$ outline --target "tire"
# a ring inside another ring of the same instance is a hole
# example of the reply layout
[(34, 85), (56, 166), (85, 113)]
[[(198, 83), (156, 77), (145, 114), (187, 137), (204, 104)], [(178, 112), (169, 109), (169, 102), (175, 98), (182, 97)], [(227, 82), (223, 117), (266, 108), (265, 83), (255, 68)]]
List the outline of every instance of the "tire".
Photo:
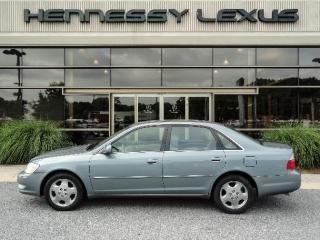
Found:
[(78, 178), (71, 174), (67, 173), (59, 173), (50, 177), (46, 183), (44, 187), (44, 195), (47, 202), (53, 209), (60, 211), (67, 211), (75, 209), (80, 205), (83, 200), (84, 196), (84, 190), (82, 184)]
[(248, 180), (244, 177), (237, 175), (230, 175), (221, 179), (216, 185), (213, 192), (213, 199), (216, 206), (221, 210), (226, 213), (231, 214), (239, 214), (244, 212), (251, 207), (254, 202), (256, 198), (256, 191)]

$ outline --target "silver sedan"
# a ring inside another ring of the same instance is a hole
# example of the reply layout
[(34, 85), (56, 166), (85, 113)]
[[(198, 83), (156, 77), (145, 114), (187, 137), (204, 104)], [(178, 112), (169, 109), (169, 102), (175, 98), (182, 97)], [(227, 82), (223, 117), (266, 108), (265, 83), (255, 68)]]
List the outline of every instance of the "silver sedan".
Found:
[(115, 135), (95, 145), (78, 146), (49, 152), (32, 159), (25, 170), (18, 175), (19, 191), (25, 194), (44, 196), (49, 205), (57, 210), (72, 210), (79, 206), (84, 198), (120, 196), (198, 197), (211, 199), (219, 209), (228, 213), (241, 213), (247, 210), (259, 196), (288, 193), (299, 189), (301, 182), (301, 176), (295, 169), (295, 162), (292, 149), (287, 145), (282, 144), (256, 141), (236, 131), (219, 124), (199, 121), (156, 121), (136, 124), (119, 132)]

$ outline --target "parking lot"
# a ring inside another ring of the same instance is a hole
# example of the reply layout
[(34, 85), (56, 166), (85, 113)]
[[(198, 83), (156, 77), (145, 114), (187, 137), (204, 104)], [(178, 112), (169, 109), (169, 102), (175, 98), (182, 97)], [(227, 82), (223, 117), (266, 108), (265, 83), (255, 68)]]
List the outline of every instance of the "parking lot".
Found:
[(16, 183), (0, 183), (0, 239), (110, 239), (247, 239), (319, 239), (320, 227), (320, 190), (300, 190), (288, 196), (282, 195), (264, 198), (255, 204), (254, 208), (242, 215), (229, 215), (222, 213), (213, 207), (209, 200), (201, 199), (105, 199), (87, 201), (80, 209), (72, 212), (57, 212), (48, 207), (43, 198), (22, 195), (17, 192)]

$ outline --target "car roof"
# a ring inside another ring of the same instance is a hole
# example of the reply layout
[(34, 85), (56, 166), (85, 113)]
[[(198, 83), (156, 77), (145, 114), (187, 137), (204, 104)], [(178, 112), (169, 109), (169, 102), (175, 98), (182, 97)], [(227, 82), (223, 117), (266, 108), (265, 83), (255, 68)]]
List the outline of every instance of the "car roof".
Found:
[(153, 120), (151, 121), (145, 121), (134, 124), (134, 125), (138, 126), (153, 125), (157, 125), (174, 124), (182, 124), (195, 125), (212, 126), (224, 126), (221, 124), (212, 122), (201, 120)]

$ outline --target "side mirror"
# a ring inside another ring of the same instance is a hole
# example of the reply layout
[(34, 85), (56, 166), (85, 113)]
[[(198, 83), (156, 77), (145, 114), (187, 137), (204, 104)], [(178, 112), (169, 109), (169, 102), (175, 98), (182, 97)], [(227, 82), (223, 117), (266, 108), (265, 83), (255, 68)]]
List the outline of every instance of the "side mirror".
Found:
[(101, 152), (103, 154), (108, 155), (112, 153), (112, 146), (111, 145), (107, 145)]

